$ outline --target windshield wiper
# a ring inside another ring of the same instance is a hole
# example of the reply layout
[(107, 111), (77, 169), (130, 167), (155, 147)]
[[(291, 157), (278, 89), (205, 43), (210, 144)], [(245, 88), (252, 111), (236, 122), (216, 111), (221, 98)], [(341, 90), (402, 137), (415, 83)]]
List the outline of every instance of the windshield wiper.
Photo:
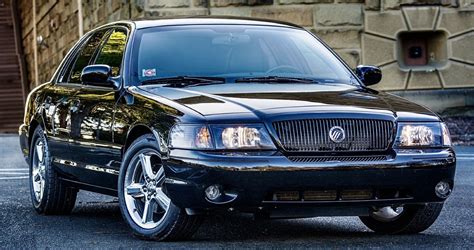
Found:
[(261, 82), (263, 83), (267, 82), (274, 83), (318, 83), (318, 81), (312, 79), (306, 78), (285, 77), (277, 76), (265, 76), (261, 77), (251, 77), (236, 79), (235, 81), (236, 83), (243, 82), (253, 82), (257, 83)]
[(204, 85), (221, 84), (225, 84), (225, 78), (217, 77), (186, 76), (177, 76), (175, 77), (171, 77), (151, 79), (142, 81), (142, 85), (159, 84), (167, 84), (163, 86), (170, 87), (182, 87), (199, 86)]

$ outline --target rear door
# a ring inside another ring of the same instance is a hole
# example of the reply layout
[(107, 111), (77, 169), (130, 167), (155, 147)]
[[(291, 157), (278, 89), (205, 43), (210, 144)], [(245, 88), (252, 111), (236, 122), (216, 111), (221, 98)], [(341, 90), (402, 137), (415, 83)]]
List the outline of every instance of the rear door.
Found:
[[(72, 119), (76, 121), (77, 130), (72, 133), (71, 149), (78, 154), (74, 156), (79, 168), (83, 173), (80, 178), (83, 183), (108, 189), (116, 189), (121, 157), (121, 147), (113, 144), (113, 135), (112, 128), (115, 112), (115, 107), (119, 93), (112, 88), (83, 85), (82, 89), (74, 98), (73, 102), (78, 103), (76, 112), (72, 114)], [(112, 77), (120, 82), (123, 57), (128, 35), (128, 30), (123, 27), (112, 27), (103, 40), (97, 54), (90, 64), (105, 64), (110, 66), (112, 70)]]
[(80, 90), (81, 86), (76, 84), (64, 84), (62, 83), (49, 86), (44, 90), (43, 103), (42, 107), (43, 111), (42, 113), (45, 131), (48, 138), (48, 144), (53, 163), (57, 166), (68, 165), (74, 164), (70, 150), (68, 145), (70, 136), (71, 126), (71, 120), (70, 111), (72, 99), (79, 90)]

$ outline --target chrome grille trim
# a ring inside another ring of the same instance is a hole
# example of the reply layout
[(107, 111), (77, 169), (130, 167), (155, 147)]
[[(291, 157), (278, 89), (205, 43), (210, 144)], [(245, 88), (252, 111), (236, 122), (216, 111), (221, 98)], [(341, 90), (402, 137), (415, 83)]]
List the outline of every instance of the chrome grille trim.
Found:
[(387, 156), (383, 155), (376, 155), (374, 156), (292, 156), (288, 157), (289, 160), (293, 162), (300, 163), (310, 163), (331, 162), (368, 162), (385, 161), (389, 159)]
[[(323, 152), (346, 151), (358, 152), (369, 151), (383, 151), (387, 150), (394, 137), (395, 127), (394, 121), (386, 120), (363, 119), (337, 118), (332, 119), (309, 119), (295, 120), (277, 121), (272, 123), (274, 129), (284, 149), (291, 152)], [(346, 131), (346, 137), (342, 142), (338, 143), (332, 142), (329, 138), (329, 130), (334, 126), (340, 126)]]

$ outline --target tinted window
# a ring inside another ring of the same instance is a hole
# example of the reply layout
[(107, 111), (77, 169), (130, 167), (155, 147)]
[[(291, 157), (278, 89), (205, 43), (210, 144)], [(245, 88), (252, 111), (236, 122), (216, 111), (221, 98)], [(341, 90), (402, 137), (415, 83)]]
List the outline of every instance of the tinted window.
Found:
[(114, 30), (109, 37), (107, 41), (103, 46), (96, 59), (95, 64), (105, 64), (110, 66), (112, 70), (112, 76), (118, 76), (120, 72), (121, 65), (124, 52), (126, 44), (126, 37), (127, 39), (126, 31), (122, 30)]
[(134, 48), (135, 61), (133, 74), (137, 82), (157, 78), (177, 76), (211, 76), (227, 78), (228, 82), (240, 77), (257, 76), (278, 76), (311, 78), (323, 83), (352, 83), (350, 72), (330, 51), (308, 32), (303, 30), (290, 28), (261, 26), (231, 25), (191, 25), (188, 26), (161, 27), (139, 30)]
[[(62, 71), (61, 69), (61, 74), (58, 80), (58, 82), (63, 83), (67, 83), (68, 79), (69, 81), (69, 76), (76, 60), (77, 60), (78, 55), (79, 55), (77, 51), (76, 52), (72, 52), (72, 53), (64, 64)], [(80, 47), (79, 49), (76, 50), (80, 50)]]
[(82, 47), (78, 57), (73, 65), (69, 79), (69, 83), (81, 83), (80, 78), (83, 68), (87, 66), (91, 60), (97, 48), (100, 46), (101, 40), (106, 32), (104, 29), (103, 31), (99, 31), (91, 36), (87, 43)]

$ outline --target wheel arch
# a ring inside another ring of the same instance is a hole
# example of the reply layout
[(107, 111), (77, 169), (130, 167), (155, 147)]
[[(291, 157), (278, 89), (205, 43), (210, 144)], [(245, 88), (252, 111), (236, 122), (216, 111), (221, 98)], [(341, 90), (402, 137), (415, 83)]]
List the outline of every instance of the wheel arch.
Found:
[(159, 132), (152, 127), (145, 125), (141, 124), (137, 124), (132, 127), (127, 134), (126, 140), (124, 145), (122, 149), (122, 157), (124, 156), (127, 150), (133, 142), (134, 141), (141, 136), (147, 134), (152, 134), (158, 144), (161, 153), (166, 155), (170, 152), (169, 151), (162, 133)]
[(31, 141), (33, 137), (33, 135), (37, 127), (40, 126), (44, 131), (44, 126), (38, 120), (34, 119), (32, 119), (29, 125), (28, 136), (28, 146), (31, 145)]
[(134, 141), (141, 136), (147, 134), (152, 134), (155, 138), (156, 140), (159, 144), (160, 149), (162, 149), (162, 144), (159, 142), (162, 142), (162, 139), (158, 133), (152, 128), (148, 126), (141, 124), (137, 124), (132, 127), (127, 134), (126, 140), (122, 150), (122, 156), (124, 155), (127, 150), (133, 142)]

